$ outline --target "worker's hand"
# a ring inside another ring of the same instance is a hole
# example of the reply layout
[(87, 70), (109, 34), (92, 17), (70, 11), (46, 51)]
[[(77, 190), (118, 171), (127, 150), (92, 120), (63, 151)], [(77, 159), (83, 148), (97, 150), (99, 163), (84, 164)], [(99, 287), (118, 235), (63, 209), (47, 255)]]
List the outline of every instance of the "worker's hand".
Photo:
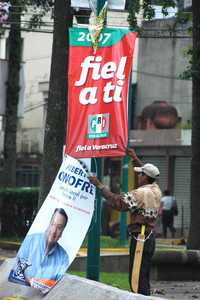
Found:
[(133, 160), (137, 160), (138, 159), (134, 149), (130, 148), (127, 148), (126, 151), (127, 155), (131, 157)]
[(98, 180), (96, 176), (88, 176), (88, 178), (90, 182), (91, 183), (98, 188), (102, 186), (101, 182)]

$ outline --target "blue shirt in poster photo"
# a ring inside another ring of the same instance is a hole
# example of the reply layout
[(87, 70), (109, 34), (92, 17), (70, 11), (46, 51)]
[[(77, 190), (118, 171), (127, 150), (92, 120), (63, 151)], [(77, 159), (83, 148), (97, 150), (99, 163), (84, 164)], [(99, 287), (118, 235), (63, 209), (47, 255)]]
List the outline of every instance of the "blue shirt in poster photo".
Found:
[(13, 282), (29, 285), (32, 279), (41, 279), (52, 280), (56, 281), (60, 279), (69, 266), (69, 258), (67, 253), (65, 250), (58, 242), (67, 223), (68, 218), (65, 212), (62, 208), (58, 208), (60, 209), (56, 209), (52, 217), (49, 225), (45, 233), (39, 233), (27, 235), (20, 248), (17, 254), (15, 267), (11, 271), (9, 276), (9, 280)]

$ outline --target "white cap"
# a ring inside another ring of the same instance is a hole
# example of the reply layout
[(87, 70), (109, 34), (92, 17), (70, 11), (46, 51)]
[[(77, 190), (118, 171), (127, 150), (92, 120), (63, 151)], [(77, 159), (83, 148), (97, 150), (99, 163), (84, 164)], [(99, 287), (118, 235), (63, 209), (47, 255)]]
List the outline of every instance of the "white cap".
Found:
[(155, 165), (148, 163), (146, 164), (145, 164), (141, 167), (134, 167), (134, 171), (137, 172), (142, 173), (142, 172), (148, 176), (152, 178), (154, 178), (158, 177), (160, 173), (158, 168)]

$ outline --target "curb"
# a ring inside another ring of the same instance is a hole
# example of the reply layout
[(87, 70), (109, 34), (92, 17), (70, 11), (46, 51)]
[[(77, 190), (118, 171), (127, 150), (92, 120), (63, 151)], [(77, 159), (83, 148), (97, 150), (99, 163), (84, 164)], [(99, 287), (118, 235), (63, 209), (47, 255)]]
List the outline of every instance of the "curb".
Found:
[[(157, 245), (161, 245), (166, 246), (168, 245), (173, 247), (174, 246), (179, 246), (187, 244), (184, 238), (176, 239), (161, 239), (157, 238), (156, 241)], [(0, 241), (0, 248), (7, 250), (18, 250), (21, 244), (20, 242), (5, 241), (1, 240)], [(110, 252), (115, 253), (129, 253), (129, 247), (120, 247), (116, 248), (101, 248), (100, 251), (104, 253)], [(87, 252), (87, 248), (81, 248), (80, 251), (81, 252), (85, 253)]]
[(3, 241), (0, 241), (0, 248), (4, 249), (5, 250), (18, 250), (21, 244), (20, 242)]

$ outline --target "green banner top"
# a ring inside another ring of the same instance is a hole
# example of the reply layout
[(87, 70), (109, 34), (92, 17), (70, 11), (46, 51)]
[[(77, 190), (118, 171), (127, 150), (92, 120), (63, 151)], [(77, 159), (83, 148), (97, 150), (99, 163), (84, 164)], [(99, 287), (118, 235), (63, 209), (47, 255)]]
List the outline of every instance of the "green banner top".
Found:
[[(108, 47), (113, 45), (120, 41), (124, 36), (130, 32), (131, 31), (127, 29), (115, 28), (104, 28), (101, 33), (100, 36), (99, 40), (98, 47)], [(90, 47), (92, 46), (90, 34), (88, 28), (87, 28), (74, 27), (69, 29), (70, 31), (70, 46), (83, 46)]]

